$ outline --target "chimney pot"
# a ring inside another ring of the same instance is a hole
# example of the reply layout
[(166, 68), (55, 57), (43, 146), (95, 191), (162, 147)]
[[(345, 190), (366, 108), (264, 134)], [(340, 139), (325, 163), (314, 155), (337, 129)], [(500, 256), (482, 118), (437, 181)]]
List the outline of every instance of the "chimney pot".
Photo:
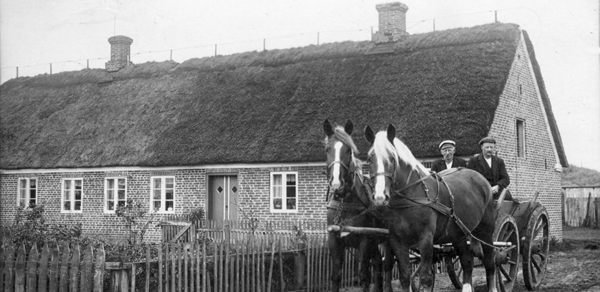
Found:
[(119, 35), (108, 38), (108, 40), (111, 45), (111, 60), (106, 63), (106, 70), (110, 72), (115, 72), (131, 64), (130, 59), (130, 47), (133, 41), (132, 39), (126, 36)]
[(406, 28), (406, 13), (408, 9), (408, 6), (399, 2), (390, 2), (392, 3), (379, 4), (375, 6), (379, 14), (379, 31), (378, 31), (372, 35), (372, 40), (376, 43), (396, 42), (402, 39), (408, 35)]

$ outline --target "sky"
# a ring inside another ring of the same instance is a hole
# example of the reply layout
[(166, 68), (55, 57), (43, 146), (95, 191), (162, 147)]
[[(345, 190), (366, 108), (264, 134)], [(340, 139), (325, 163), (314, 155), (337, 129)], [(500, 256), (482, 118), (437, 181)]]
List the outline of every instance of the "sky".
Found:
[[(358, 0), (255, 0), (251, 1), (225, 0), (0, 0), (0, 79), (2, 83), (17, 76), (30, 76), (91, 68), (103, 68), (110, 57), (108, 38), (114, 35), (124, 35), (132, 38), (131, 61), (137, 63), (170, 60), (181, 62), (193, 58), (260, 50), (286, 48), (349, 40), (369, 40), (371, 31), (378, 31), (378, 14), (374, 6), (392, 1)], [(449, 0), (441, 1), (403, 0), (409, 8), (407, 15), (407, 32), (415, 34), (460, 27), (467, 27), (492, 22), (516, 23), (529, 33), (544, 79), (569, 163), (600, 171), (600, 16), (598, 0), (559, 1), (555, 0)]]

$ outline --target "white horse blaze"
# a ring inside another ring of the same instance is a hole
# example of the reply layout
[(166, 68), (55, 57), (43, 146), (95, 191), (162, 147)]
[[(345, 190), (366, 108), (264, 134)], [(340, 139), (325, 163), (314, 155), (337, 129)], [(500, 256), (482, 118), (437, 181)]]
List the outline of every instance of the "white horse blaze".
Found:
[(377, 157), (377, 167), (378, 165), (377, 173), (378, 173), (376, 182), (375, 187), (375, 191), (374, 198), (375, 202), (379, 203), (383, 203), (385, 200), (385, 193), (384, 195), (385, 187), (385, 176), (382, 174), (386, 172), (385, 171), (383, 163), (383, 160), (379, 157)]
[[(332, 175), (333, 179), (332, 178), (331, 186), (334, 190), (339, 188), (341, 185), (341, 181), (339, 180), (340, 172), (340, 164), (336, 162), (333, 166), (333, 171)], [(340, 151), (343, 146), (343, 142), (337, 141), (334, 146), (335, 152), (335, 161), (340, 161), (341, 151)]]

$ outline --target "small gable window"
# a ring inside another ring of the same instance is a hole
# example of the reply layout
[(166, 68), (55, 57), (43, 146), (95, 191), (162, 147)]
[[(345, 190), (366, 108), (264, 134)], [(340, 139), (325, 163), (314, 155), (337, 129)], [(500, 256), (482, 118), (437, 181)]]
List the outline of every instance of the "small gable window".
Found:
[(151, 199), (150, 206), (154, 212), (163, 213), (175, 213), (175, 207), (174, 188), (174, 184), (175, 178), (172, 176), (158, 176), (156, 177), (152, 177), (151, 182)]
[(297, 182), (298, 172), (271, 172), (271, 195), (270, 206), (271, 212), (297, 212), (297, 193), (298, 187)]
[(105, 178), (105, 189), (104, 212), (107, 213), (114, 213), (118, 206), (125, 206), (127, 199), (127, 182), (126, 178)]
[(37, 195), (38, 191), (37, 184), (37, 178), (19, 178), (18, 191), (17, 206), (25, 208), (30, 207), (34, 207), (37, 202)]
[(525, 142), (525, 130), (524, 121), (519, 119), (516, 121), (517, 147), (517, 153), (518, 157), (525, 157), (525, 149), (526, 151)]
[(70, 213), (81, 213), (82, 211), (83, 183), (81, 178), (69, 178), (62, 180), (62, 185), (61, 208), (61, 212)]

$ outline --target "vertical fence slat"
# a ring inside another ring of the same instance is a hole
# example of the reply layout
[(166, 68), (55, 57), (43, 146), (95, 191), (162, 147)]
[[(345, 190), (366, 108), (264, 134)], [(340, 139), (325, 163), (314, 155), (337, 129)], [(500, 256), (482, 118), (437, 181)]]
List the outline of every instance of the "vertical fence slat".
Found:
[(104, 286), (105, 262), (105, 253), (104, 246), (102, 243), (96, 250), (95, 263), (93, 281), (94, 279), (94, 285), (93, 292), (100, 292), (104, 290)]
[[(5, 246), (4, 242), (0, 242), (0, 288), (3, 292), (4, 290), (4, 278), (5, 270), (9, 268), (6, 267), (5, 255), (6, 257)], [(4, 234), (4, 230), (1, 226), (0, 229), (0, 240), (3, 240)], [(8, 245), (8, 243), (5, 244)]]
[(75, 244), (75, 246), (72, 253), (71, 262), (70, 276), (69, 279), (70, 283), (71, 291), (79, 291), (79, 286), (78, 277), (80, 261), (80, 248), (79, 244)]
[(163, 252), (165, 245), (161, 243), (161, 244), (158, 245), (158, 292), (162, 292), (163, 290), (163, 264), (166, 264), (164, 263), (163, 262)]
[[(150, 260), (151, 256), (150, 251), (150, 244), (146, 244), (146, 254), (145, 273), (145, 285), (144, 290), (147, 292), (151, 291), (150, 290), (150, 275), (151, 271), (150, 264)], [(133, 274), (132, 277), (135, 277)]]
[(5, 284), (5, 290), (6, 292), (10, 292), (14, 291), (13, 288), (14, 284), (15, 258), (15, 250), (14, 245), (10, 245), (10, 246), (7, 250), (5, 255), (6, 261), (4, 272)]
[(68, 285), (69, 283), (68, 278), (69, 258), (70, 254), (70, 250), (69, 246), (67, 242), (63, 242), (62, 245), (61, 249), (62, 257), (61, 255), (59, 286), (59, 291), (68, 291)]
[(84, 253), (82, 266), (81, 277), (81, 291), (92, 291), (93, 267), (93, 250), (91, 245), (88, 245)]
[(228, 223), (226, 226), (225, 224), (225, 230), (224, 257), (224, 290), (225, 292), (229, 292), (229, 250), (230, 232), (230, 228)]
[(51, 261), (50, 265), (49, 278), (49, 292), (57, 292), (59, 287), (59, 270), (60, 256), (60, 252), (58, 244), (52, 249)]
[(279, 264), (280, 282), (280, 292), (282, 292), (284, 291), (284, 287), (285, 281), (284, 283), (283, 266), (283, 261), (281, 236), (278, 241), (279, 260)]
[[(50, 253), (48, 244), (47, 241), (44, 245), (40, 258), (38, 271), (38, 280), (37, 287), (38, 291), (47, 291), (48, 275), (48, 265)], [(0, 282), (0, 286), (1, 288), (1, 284)]]
[(39, 256), (36, 243), (35, 245), (34, 243), (29, 253), (27, 262), (26, 281), (26, 291), (33, 292), (37, 291), (37, 272), (38, 256)]
[[(131, 288), (130, 291), (135, 292), (136, 290), (136, 279), (135, 275), (137, 274), (137, 264), (132, 262), (130, 279), (130, 284), (129, 284)], [(137, 251), (140, 248), (136, 248)]]
[(26, 262), (25, 264), (26, 253), (24, 244), (22, 244), (19, 249), (17, 253), (17, 256), (15, 272), (15, 292), (23, 292), (25, 288), (25, 276)]

